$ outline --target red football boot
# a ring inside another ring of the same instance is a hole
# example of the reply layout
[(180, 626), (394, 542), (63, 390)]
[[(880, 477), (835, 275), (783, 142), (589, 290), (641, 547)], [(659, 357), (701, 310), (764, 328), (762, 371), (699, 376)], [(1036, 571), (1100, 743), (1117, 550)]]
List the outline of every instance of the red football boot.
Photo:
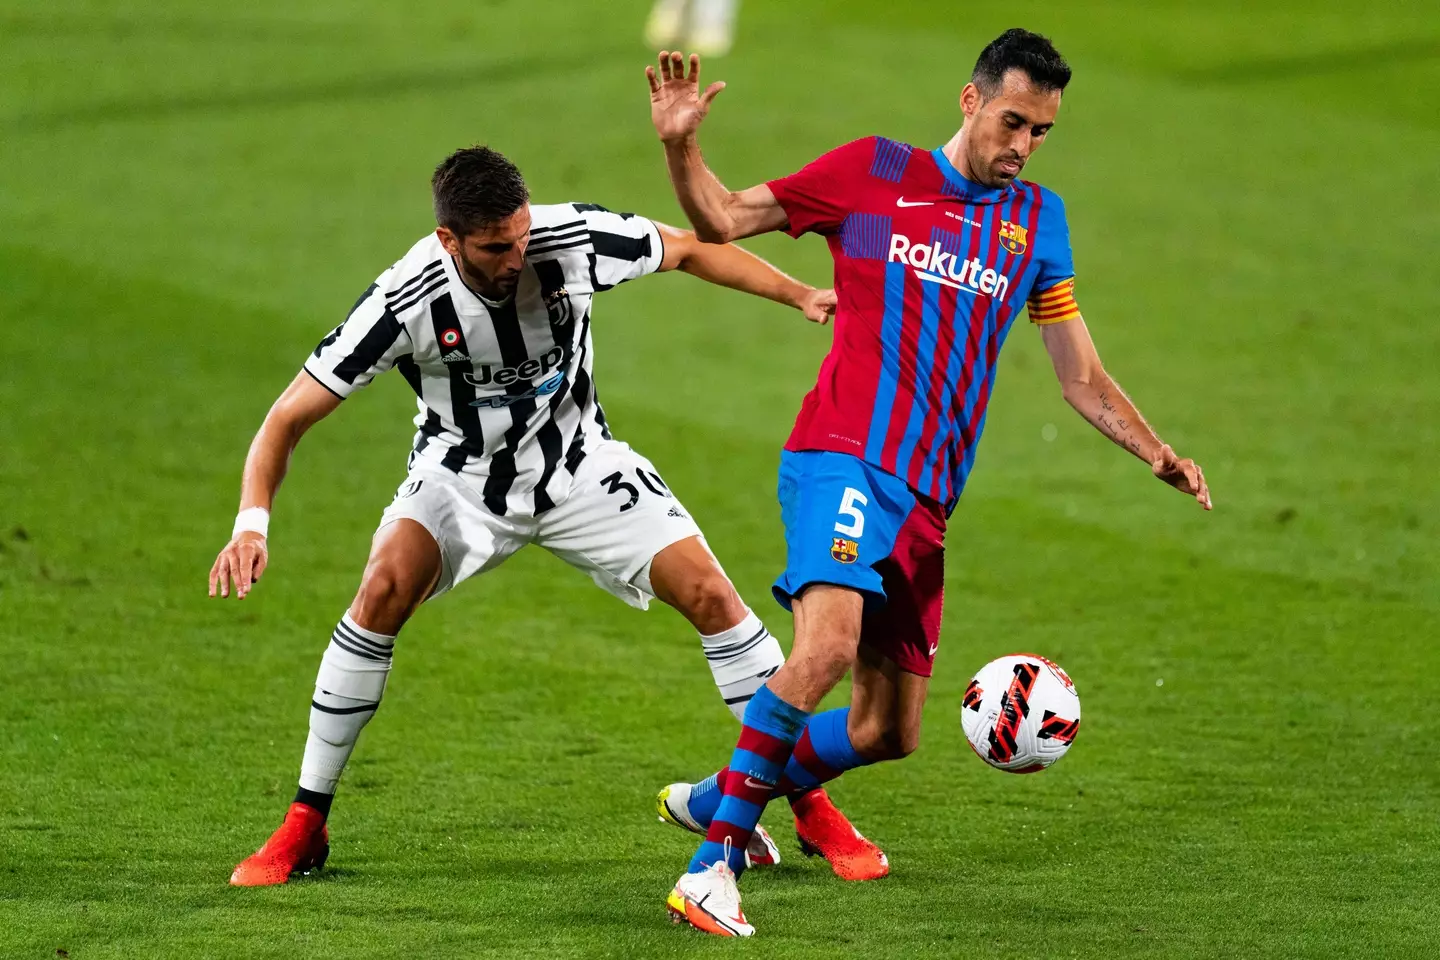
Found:
[(796, 829), (801, 851), (807, 856), (819, 855), (829, 862), (835, 875), (843, 880), (858, 881), (878, 879), (888, 875), (889, 868), (887, 855), (857, 831), (841, 811), (837, 809), (823, 789), (815, 789), (796, 799), (792, 805), (796, 818)]
[(230, 883), (237, 886), (259, 886), (285, 884), (292, 873), (307, 873), (323, 866), (329, 854), (328, 833), (323, 814), (308, 805), (296, 802), (291, 805), (282, 824), (260, 849), (237, 866), (231, 876)]

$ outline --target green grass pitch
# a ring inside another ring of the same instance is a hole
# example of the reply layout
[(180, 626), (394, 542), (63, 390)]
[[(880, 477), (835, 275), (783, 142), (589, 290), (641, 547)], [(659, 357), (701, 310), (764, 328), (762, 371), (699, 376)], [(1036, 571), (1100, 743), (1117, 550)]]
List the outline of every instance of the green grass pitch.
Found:
[[(706, 71), (730, 82), (703, 134), (710, 162), (733, 187), (787, 172), (833, 145), (871, 132), (938, 145), (957, 125), (955, 98), (983, 42), (1016, 23), (1051, 34), (1077, 70), (1054, 134), (1027, 172), (1067, 199), (1083, 308), (1109, 367), (1167, 439), (1205, 465), (1217, 506), (1210, 516), (1157, 483), (1065, 408), (1036, 335), (1020, 325), (1007, 347), (977, 472), (951, 527), (944, 639), (919, 754), (845, 777), (832, 795), (892, 857), (891, 878), (848, 886), (794, 852), (786, 809), (766, 816), (790, 858), (744, 881), (754, 941), (717, 942), (666, 923), (662, 900), (693, 846), (650, 812), (655, 788), (722, 763), (735, 736), (689, 630), (672, 611), (631, 612), (546, 554), (531, 551), (422, 612), (404, 632), (385, 705), (365, 734), (334, 809), (332, 866), (322, 876), (263, 891), (228, 888), (229, 870), (274, 828), (294, 787), (314, 670), (333, 624), (351, 598), (375, 521), (402, 474), (412, 406), (400, 377), (384, 377), (303, 442), (273, 518), (271, 573), (245, 603), (206, 601), (204, 576), (229, 531), (244, 448), (270, 402), (368, 282), (429, 228), (427, 171), (454, 146), (485, 140), (514, 157), (540, 200), (588, 200), (682, 224), (648, 122), (640, 31), (648, 2), (255, 0), (245, 4), (2, 0), (0, 16), (0, 958), (582, 957), (1440, 957), (1440, 784), (1436, 756), (1440, 534), (1436, 150), (1440, 28), (1422, 3), (1111, 2), (991, 5), (745, 0), (736, 51)], [(782, 636), (790, 624), (766, 596), (783, 554), (773, 487), (777, 453), (829, 336), (777, 307), (668, 275), (599, 298), (595, 324), (601, 392), (616, 433), (650, 456), (701, 522), (743, 594)], [(1052, 655), (1077, 679), (1085, 725), (1071, 755), (1040, 777), (1005, 777), (973, 758), (959, 733), (960, 697), (969, 675), (989, 658), (1020, 648)], [(823, 243), (766, 237), (751, 247), (811, 281), (828, 276)]]

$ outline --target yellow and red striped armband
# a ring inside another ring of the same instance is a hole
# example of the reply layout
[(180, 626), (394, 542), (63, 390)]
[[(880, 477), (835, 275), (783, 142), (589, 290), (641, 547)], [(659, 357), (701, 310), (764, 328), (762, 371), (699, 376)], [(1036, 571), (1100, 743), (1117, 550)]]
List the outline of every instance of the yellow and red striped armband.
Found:
[(1074, 296), (1074, 278), (1071, 277), (1043, 291), (1032, 294), (1027, 302), (1027, 306), (1031, 322), (1038, 324), (1046, 324), (1060, 322), (1077, 318), (1081, 316), (1079, 308)]

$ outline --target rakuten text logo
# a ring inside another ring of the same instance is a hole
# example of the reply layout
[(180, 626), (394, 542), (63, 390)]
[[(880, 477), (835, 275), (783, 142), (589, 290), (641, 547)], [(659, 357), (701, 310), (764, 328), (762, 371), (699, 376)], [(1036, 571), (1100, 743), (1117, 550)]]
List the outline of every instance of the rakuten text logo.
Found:
[(916, 268), (916, 274), (921, 280), (939, 283), (959, 289), (968, 289), (1003, 301), (1008, 287), (1008, 278), (993, 269), (987, 268), (978, 259), (962, 260), (953, 254), (944, 252), (937, 244), (912, 244), (907, 236), (895, 234), (891, 237), (887, 261), (905, 263)]

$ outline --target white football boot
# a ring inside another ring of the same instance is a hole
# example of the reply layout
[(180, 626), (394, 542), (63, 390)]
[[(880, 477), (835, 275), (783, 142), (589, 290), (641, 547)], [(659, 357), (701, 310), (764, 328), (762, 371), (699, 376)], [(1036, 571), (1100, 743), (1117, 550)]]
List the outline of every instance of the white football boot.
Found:
[(685, 922), (695, 929), (718, 936), (743, 937), (753, 936), (755, 931), (745, 917), (740, 904), (740, 898), (735, 875), (726, 861), (730, 847), (727, 840), (726, 847), (727, 855), (699, 873), (687, 873), (681, 876), (667, 898), (667, 909), (675, 923)]
[[(678, 782), (664, 787), (656, 797), (656, 810), (660, 820), (704, 837), (708, 829), (699, 823), (689, 814), (688, 803), (694, 784)], [(777, 865), (781, 860), (780, 850), (766, 830), (757, 824), (745, 851), (746, 867), (763, 867)]]

